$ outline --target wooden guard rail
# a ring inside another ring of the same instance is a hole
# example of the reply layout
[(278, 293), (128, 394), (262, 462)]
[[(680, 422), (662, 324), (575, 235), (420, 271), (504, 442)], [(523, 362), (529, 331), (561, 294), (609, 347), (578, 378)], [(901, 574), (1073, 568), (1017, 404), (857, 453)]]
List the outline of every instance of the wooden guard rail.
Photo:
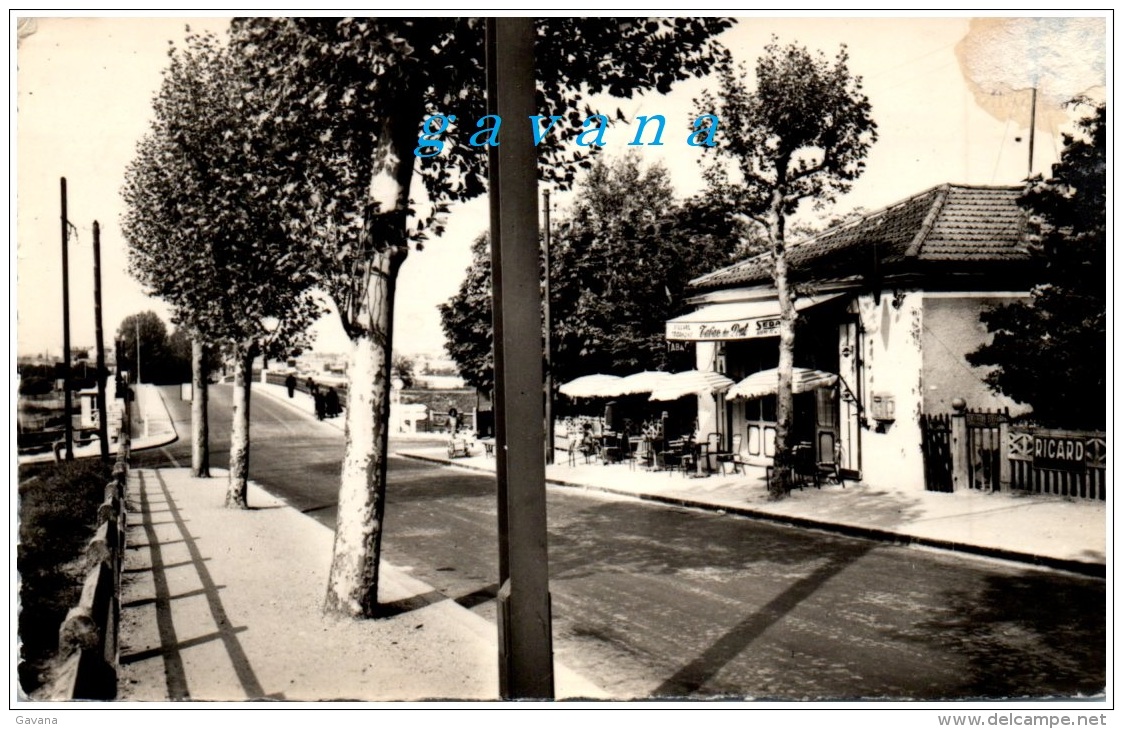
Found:
[(87, 548), (88, 572), (78, 604), (69, 610), (59, 630), (59, 654), (62, 659), (62, 665), (47, 695), (57, 700), (110, 700), (116, 697), (119, 660), (119, 632), (122, 570), (125, 545), (126, 517), (126, 489), (130, 448), (130, 427), (129, 408), (127, 402), (122, 417), (118, 453), (111, 479), (105, 488), (104, 500), (98, 509), (98, 528)]

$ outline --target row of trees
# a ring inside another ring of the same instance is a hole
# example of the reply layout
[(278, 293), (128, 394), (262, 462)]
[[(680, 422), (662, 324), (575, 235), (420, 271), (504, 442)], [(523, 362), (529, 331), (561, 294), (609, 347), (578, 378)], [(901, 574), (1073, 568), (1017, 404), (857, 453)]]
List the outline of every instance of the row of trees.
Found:
[[(673, 362), (664, 338), (664, 320), (684, 312), (684, 292), (690, 279), (751, 252), (759, 239), (733, 219), (731, 211), (698, 198), (677, 203), (667, 170), (660, 163), (645, 167), (639, 154), (634, 153), (606, 161), (598, 158), (576, 186), (575, 204), (552, 232), (549, 256), (549, 299), (551, 314), (552, 373), (557, 384), (591, 372), (629, 374), (639, 369), (683, 369), (693, 365), (684, 361)], [(492, 350), (491, 261), (487, 234), (473, 242), (473, 260), (456, 295), (439, 307), (448, 350), (467, 384), (489, 392), (493, 387)]]
[(192, 335), (193, 393), (193, 470), (197, 476), (207, 475), (206, 425), (207, 383), (203, 366), (206, 345), (220, 350), (234, 365), (234, 408), (227, 505), (245, 508), (248, 477), (250, 366), (256, 356), (287, 357), (319, 311), (305, 261), (282, 225), (281, 211), (273, 202), (264, 149), (252, 133), (240, 88), (245, 78), (229, 53), (212, 35), (188, 35), (186, 49), (171, 48), (162, 86), (154, 100), (155, 119), (128, 169), (123, 194), (128, 206), (122, 228), (130, 246), (132, 274), (172, 306), (176, 323)]
[[(764, 250), (771, 254), (782, 313), (780, 378), (790, 377), (795, 318), (785, 256), (789, 231), (813, 235), (814, 228), (790, 226), (789, 218), (806, 198), (820, 204), (831, 201), (862, 173), (862, 160), (877, 134), (858, 80), (849, 75), (845, 48), (832, 62), (793, 46), (771, 44), (757, 66), (753, 91), (744, 86), (745, 73), (722, 69), (722, 94), (705, 99), (699, 109), (716, 110), (728, 129), (707, 166), (708, 188), (704, 196), (676, 205), (665, 171), (657, 166), (643, 170), (635, 156), (595, 164), (578, 187), (574, 212), (558, 226), (550, 252), (550, 325), (556, 356), (552, 361), (557, 382), (596, 372), (624, 374), (641, 369), (670, 369), (661, 323), (681, 312), (686, 281), (729, 260)], [(1030, 246), (1042, 264), (1030, 300), (984, 312), (982, 319), (993, 340), (967, 357), (972, 364), (991, 366), (986, 381), (993, 389), (1032, 406), (1035, 421), (1049, 426), (1103, 429), (1106, 424), (1106, 108), (1081, 99), (1073, 103), (1093, 107), (1075, 134), (1065, 135), (1065, 149), (1050, 178), (1031, 178), (1020, 201), (1031, 222)], [(492, 387), (491, 346), (490, 262), (486, 236), (475, 241), (473, 262), (457, 294), (440, 309), (450, 352), (469, 384), (486, 390)], [(785, 457), (791, 418), (790, 387), (780, 382), (778, 404), (777, 461)], [(770, 484), (774, 497), (784, 494), (787, 486), (780, 481)]]
[[(123, 318), (115, 336), (117, 373), (128, 373), (130, 382), (142, 381), (154, 384), (176, 384), (190, 380), (192, 368), (192, 338), (186, 329), (177, 326), (169, 333), (166, 324), (154, 311), (146, 311)], [(213, 371), (219, 364), (213, 355), (205, 364), (206, 371)]]
[[(155, 384), (177, 384), (189, 379), (191, 371), (191, 339), (185, 330), (178, 328), (169, 333), (165, 324), (155, 312), (147, 311), (125, 317), (115, 335), (116, 370), (120, 374), (127, 373), (131, 382), (138, 382), (138, 365), (143, 362), (143, 381)], [(63, 362), (50, 365), (26, 365), (21, 367), (20, 394), (47, 394), (54, 389), (56, 380), (64, 379)], [(96, 386), (96, 364), (90, 360), (84, 368), (70, 367), (70, 389), (77, 390)], [(89, 353), (79, 350), (74, 360), (89, 360)]]
[[(420, 248), (429, 233), (440, 234), (448, 203), (475, 198), (486, 190), (486, 156), (470, 145), (451, 145), (442, 156), (419, 159), (412, 152), (425, 117), (454, 108), (463, 119), (485, 116), (484, 20), (467, 18), (252, 18), (233, 21), (228, 45), (208, 36), (191, 36), (185, 49), (174, 49), (156, 103), (156, 119), (128, 173), (124, 194), (131, 209), (124, 222), (136, 276), (173, 306), (177, 323), (191, 330), (197, 340), (228, 349), (243, 372), (250, 356), (271, 347), (289, 347), (319, 308), (313, 291), (332, 297), (352, 344), (346, 416), (346, 449), (341, 472), (338, 520), (326, 606), (330, 612), (369, 616), (377, 604), (378, 564), (384, 510), (394, 292), (398, 273), (413, 247)], [(539, 108), (560, 110), (578, 124), (585, 95), (608, 93), (621, 98), (648, 90), (666, 91), (676, 81), (708, 72), (727, 55), (713, 38), (732, 23), (719, 17), (642, 20), (547, 18), (535, 22)], [(548, 137), (539, 147), (541, 177), (560, 186), (572, 183), (586, 149)], [(244, 507), (244, 447), (233, 439), (227, 504)], [(423, 207), (413, 202), (415, 181), (428, 200)]]
[[(377, 603), (378, 561), (384, 511), (394, 295), (398, 272), (413, 248), (421, 249), (429, 234), (441, 234), (448, 204), (477, 197), (486, 190), (486, 155), (470, 145), (450, 145), (438, 156), (419, 158), (412, 153), (425, 118), (450, 111), (467, 120), (485, 116), (484, 21), (470, 18), (250, 18), (233, 21), (228, 45), (210, 36), (191, 36), (185, 49), (172, 49), (151, 132), (140, 145), (124, 191), (131, 210), (124, 222), (136, 275), (174, 307), (177, 323), (192, 332), (200, 352), (203, 342), (224, 348), (238, 364), (242, 408), (234, 422), (248, 434), (246, 371), (254, 354), (283, 355), (322, 307), (316, 292), (331, 297), (352, 344), (337, 528), (326, 605), (330, 612), (369, 616)], [(714, 38), (732, 22), (721, 18), (622, 19), (547, 18), (536, 21), (537, 107), (560, 114), (575, 127), (590, 113), (585, 97), (603, 92), (624, 98), (650, 90), (665, 92), (678, 80), (716, 71), (721, 90), (699, 100), (699, 109), (722, 121), (708, 172), (707, 202), (648, 209), (648, 218), (633, 211), (579, 207), (562, 232), (559, 252), (572, 245), (575, 270), (559, 267), (553, 288), (592, 324), (561, 332), (557, 350), (584, 357), (603, 357), (607, 368), (659, 361), (647, 334), (639, 330), (622, 349), (611, 342), (614, 320), (662, 321), (676, 306), (670, 285), (665, 285), (666, 313), (650, 310), (658, 290), (634, 298), (644, 311), (606, 306), (605, 297), (624, 283), (648, 284), (634, 269), (677, 270), (681, 259), (660, 258), (663, 244), (631, 251), (621, 260), (605, 245), (607, 225), (613, 239), (650, 239), (661, 229), (694, 241), (731, 210), (766, 234), (782, 311), (777, 460), (786, 459), (791, 412), (790, 366), (796, 316), (786, 274), (787, 222), (805, 200), (826, 204), (856, 180), (877, 133), (859, 79), (850, 74), (845, 48), (832, 61), (799, 46), (770, 45), (757, 64), (753, 88)], [(563, 189), (590, 165), (583, 148), (551, 134), (538, 145), (540, 178)], [(228, 506), (245, 507), (245, 442), (234, 437)], [(483, 265), (466, 297), (486, 290)], [(719, 258), (733, 244), (714, 239)], [(486, 383), (486, 367), (479, 366), (475, 383)], [(601, 184), (611, 187), (613, 173), (605, 168)], [(636, 168), (626, 174), (663, 176)]]
[[(643, 171), (635, 157), (593, 167), (581, 185), (575, 211), (561, 225), (551, 249), (551, 334), (555, 343), (555, 373), (560, 381), (591, 372), (623, 373), (667, 366), (664, 320), (683, 312), (686, 283), (736, 257), (762, 251), (770, 253), (781, 318), (775, 462), (782, 465), (790, 460), (789, 434), (793, 419), (792, 376), (796, 318), (795, 292), (788, 282), (788, 222), (807, 200), (825, 209), (863, 173), (866, 154), (878, 136), (861, 80), (850, 72), (845, 46), (831, 59), (797, 44), (782, 46), (773, 40), (758, 60), (753, 72), (725, 61), (715, 66), (719, 91), (704, 93), (697, 103), (696, 115), (712, 112), (721, 123), (719, 141), (701, 161), (708, 184), (704, 194), (676, 205), (666, 171), (658, 166)], [(476, 242), (474, 262), (457, 296), (440, 309), (453, 356), (472, 385), (490, 387), (490, 282), (484, 239)], [(788, 469), (776, 468), (769, 489), (775, 499), (789, 491)]]

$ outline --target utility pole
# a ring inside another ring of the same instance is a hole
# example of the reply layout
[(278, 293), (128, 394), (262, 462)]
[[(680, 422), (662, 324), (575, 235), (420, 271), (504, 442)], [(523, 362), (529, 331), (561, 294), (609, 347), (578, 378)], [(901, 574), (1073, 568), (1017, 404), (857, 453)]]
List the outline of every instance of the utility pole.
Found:
[(137, 370), (136, 385), (141, 383), (140, 339), (139, 314), (134, 317), (134, 324), (136, 343), (136, 368)]
[[(499, 147), (489, 147), (489, 194), (492, 226), (491, 239), (493, 262), (494, 357), (496, 392), (496, 454), (499, 498), (500, 552), (500, 587), (497, 599), (501, 696), (506, 699), (552, 699), (554, 695), (552, 635), (548, 578), (544, 442), (543, 374), (540, 266), (537, 211), (537, 159), (531, 131), (524, 125), (514, 125)], [(535, 115), (534, 30), (532, 18), (488, 18), (486, 48), (488, 83), (488, 111), (502, 118), (524, 119)]]
[(550, 273), (551, 261), (550, 254), (551, 238), (550, 215), (550, 192), (547, 188), (543, 193), (543, 207), (544, 229), (543, 243), (544, 249), (544, 307), (545, 330), (544, 336), (545, 394), (546, 464), (553, 464), (555, 456), (552, 375), (552, 342), (551, 331), (552, 325), (550, 303)]
[(100, 453), (102, 461), (108, 463), (109, 459), (108, 426), (108, 417), (106, 397), (106, 378), (105, 355), (103, 337), (100, 260), (100, 229), (99, 224), (95, 219), (93, 226), (94, 283), (96, 356), (97, 405), (98, 417), (98, 428), (100, 447)]
[(65, 178), (60, 178), (61, 210), (62, 279), (63, 327), (63, 375), (64, 397), (64, 426), (65, 460), (73, 460), (73, 433), (70, 364), (71, 359), (70, 342), (68, 265), (68, 229), (69, 223), (67, 213), (67, 184)]
[(1033, 165), (1035, 134), (1035, 124), (1037, 89), (1033, 86), (1031, 100), (1031, 112), (1028, 147), (1028, 166), (1027, 179), (1033, 176)]

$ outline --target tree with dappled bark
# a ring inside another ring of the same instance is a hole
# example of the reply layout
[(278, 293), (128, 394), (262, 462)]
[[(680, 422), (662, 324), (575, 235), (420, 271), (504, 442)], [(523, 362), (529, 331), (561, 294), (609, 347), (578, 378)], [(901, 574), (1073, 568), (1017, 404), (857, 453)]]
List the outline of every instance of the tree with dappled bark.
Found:
[(193, 468), (198, 476), (207, 474), (206, 435), (207, 380), (202, 371), (205, 345), (218, 349), (233, 362), (235, 394), (226, 506), (246, 509), (249, 451), (250, 367), (256, 356), (283, 356), (304, 340), (304, 332), (322, 309), (311, 292), (312, 281), (302, 249), (288, 237), (272, 199), (267, 165), (262, 165), (241, 96), (241, 62), (212, 34), (188, 34), (184, 48), (171, 47), (161, 86), (153, 101), (154, 119), (127, 170), (122, 195), (127, 205), (122, 224), (130, 255), (130, 271), (151, 293), (172, 305), (176, 322), (190, 330), (193, 338)]
[(795, 43), (783, 46), (774, 38), (757, 61), (752, 75), (745, 67), (722, 66), (718, 91), (704, 93), (696, 103), (699, 110), (712, 110), (720, 120), (722, 133), (705, 166), (710, 193), (727, 201), (744, 217), (767, 232), (773, 279), (780, 307), (778, 386), (774, 476), (768, 490), (774, 499), (784, 498), (790, 487), (789, 469), (783, 467), (792, 459), (789, 438), (793, 414), (792, 372), (797, 313), (794, 292), (788, 280), (788, 220), (806, 200), (823, 207), (847, 191), (864, 170), (864, 159), (878, 136), (869, 101), (862, 90), (862, 79), (851, 72), (845, 45), (832, 60)]
[[(469, 144), (473, 121), (487, 116), (483, 18), (246, 18), (232, 22), (232, 44), (252, 66), (243, 95), (254, 111), (253, 132), (262, 145), (268, 145), (271, 169), (279, 177), (270, 194), (285, 213), (291, 235), (314, 254), (310, 257), (321, 286), (334, 299), (351, 344), (344, 462), (341, 471), (339, 514), (325, 609), (355, 616), (372, 615), (377, 604), (378, 565), (384, 512), (394, 294), (399, 271), (412, 247), (420, 247), (429, 234), (440, 234), (448, 204), (476, 197), (486, 191), (486, 147)], [(622, 98), (646, 90), (668, 91), (675, 81), (706, 73), (725, 53), (713, 38), (733, 22), (716, 18), (621, 19), (545, 18), (536, 21), (537, 106), (573, 132), (592, 111), (584, 103), (588, 95), (606, 93)], [(539, 146), (542, 180), (569, 184), (589, 149), (550, 133)], [(423, 123), (439, 113), (465, 120), (466, 133), (431, 157), (416, 155)]]

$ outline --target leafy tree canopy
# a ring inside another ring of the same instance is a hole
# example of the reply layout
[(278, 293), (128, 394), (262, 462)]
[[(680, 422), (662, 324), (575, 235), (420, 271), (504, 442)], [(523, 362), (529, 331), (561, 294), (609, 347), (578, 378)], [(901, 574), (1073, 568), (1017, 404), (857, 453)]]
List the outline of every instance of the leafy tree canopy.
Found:
[(490, 241), (488, 234), (481, 234), (472, 244), (472, 261), (456, 295), (438, 307), (446, 340), (446, 350), (458, 367), (460, 375), (468, 386), (490, 392), (494, 384), (493, 361), (493, 309), (492, 305)]
[[(767, 228), (774, 194), (779, 196), (779, 211), (786, 215), (795, 212), (802, 200), (811, 200), (821, 206), (834, 201), (864, 172), (866, 155), (878, 137), (869, 102), (862, 90), (862, 78), (849, 72), (847, 47), (841, 46), (833, 61), (798, 44), (780, 46), (775, 37), (758, 60), (753, 74), (744, 66), (723, 65), (719, 70), (720, 84), (718, 93), (705, 92), (696, 103), (697, 110), (717, 110), (722, 129), (713, 161), (706, 166), (711, 191), (720, 194)], [(755, 77), (755, 89), (746, 81)]]
[(1106, 105), (1098, 104), (1078, 125), (1078, 133), (1064, 135), (1065, 147), (1048, 180), (1038, 176), (1030, 180), (1020, 202), (1030, 216), (1030, 246), (1042, 262), (1040, 283), (1031, 290), (1031, 299), (987, 311), (981, 317), (994, 339), (967, 357), (972, 364), (995, 366), (986, 379), (992, 388), (1033, 407), (1033, 418), (1048, 426), (1104, 429), (1107, 413), (1106, 291), (1107, 271), (1106, 240)]
[[(324, 288), (336, 298), (346, 331), (353, 331), (361, 292), (355, 290), (356, 276), (373, 249), (404, 246), (408, 240), (420, 248), (431, 233), (440, 235), (449, 203), (471, 199), (487, 190), (486, 147), (468, 145), (475, 121), (487, 115), (483, 18), (248, 18), (233, 22), (231, 43), (248, 57), (251, 69), (243, 91), (255, 114), (254, 123), (282, 185), (273, 192), (286, 210), (290, 232), (313, 247), (312, 260)], [(675, 81), (704, 74), (727, 56), (714, 37), (734, 22), (720, 18), (617, 19), (609, 18), (544, 18), (537, 21), (536, 60), (538, 108), (543, 116), (562, 115), (566, 133), (547, 135), (539, 146), (541, 179), (565, 188), (572, 184), (588, 150), (571, 142), (586, 117), (599, 111), (588, 106), (587, 96), (604, 93), (623, 98), (649, 90), (667, 92)], [(384, 166), (408, 194), (415, 175), (424, 190), (423, 205), (413, 198), (388, 221), (402, 230), (372, 230), (372, 180)], [(434, 114), (455, 114), (460, 122), (459, 136), (437, 157), (417, 158), (405, 152), (416, 147), (423, 120)]]
[[(698, 198), (676, 203), (667, 171), (662, 165), (643, 166), (640, 155), (633, 153), (609, 161), (597, 160), (577, 186), (574, 208), (559, 222), (550, 240), (550, 296), (554, 378), (557, 383), (595, 372), (627, 374), (646, 369), (682, 369), (694, 365), (685, 358), (674, 361), (665, 341), (665, 320), (685, 312), (684, 293), (689, 280), (735, 260), (738, 254), (747, 254), (742, 226), (733, 220), (730, 212)], [(486, 235), (473, 243), (473, 261), (457, 295), (440, 309), (449, 350), (467, 383), (486, 390), (491, 388), (491, 268)]]
[[(115, 336), (117, 351), (117, 369), (119, 373), (128, 372), (131, 383), (137, 382), (138, 356), (140, 365), (140, 376), (145, 383), (168, 384), (183, 382), (183, 370), (177, 363), (170, 347), (167, 327), (163, 320), (153, 311), (145, 311), (125, 318), (121, 323)], [(138, 337), (140, 345), (138, 350)]]
[(185, 49), (171, 48), (162, 85), (153, 102), (155, 118), (127, 171), (123, 195), (128, 206), (122, 224), (130, 250), (130, 268), (135, 277), (174, 308), (176, 320), (211, 344), (282, 357), (302, 338), (303, 332), (320, 310), (308, 292), (312, 281), (306, 264), (284, 232), (270, 194), (267, 170), (256, 153), (240, 98), (240, 63), (211, 34), (189, 34)]

